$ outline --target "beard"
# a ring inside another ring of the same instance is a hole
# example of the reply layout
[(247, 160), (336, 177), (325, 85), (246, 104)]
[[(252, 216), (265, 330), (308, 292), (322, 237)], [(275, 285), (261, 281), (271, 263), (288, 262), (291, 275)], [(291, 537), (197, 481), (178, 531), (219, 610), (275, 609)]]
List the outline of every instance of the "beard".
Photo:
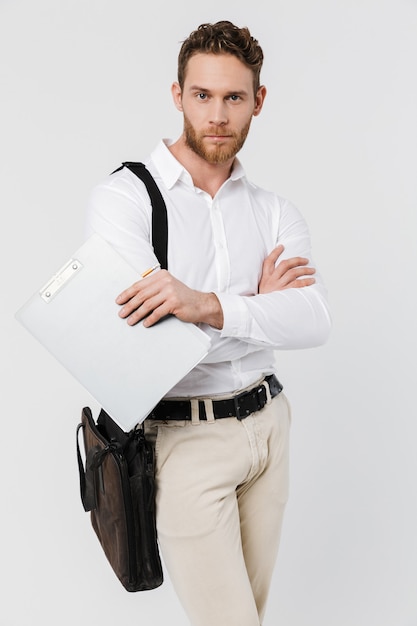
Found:
[(251, 123), (251, 118), (247, 123), (239, 132), (227, 132), (227, 145), (217, 145), (207, 148), (204, 142), (205, 135), (213, 135), (220, 136), (223, 134), (217, 130), (211, 129), (201, 133), (198, 133), (189, 120), (184, 114), (184, 132), (186, 144), (192, 151), (209, 163), (214, 164), (222, 164), (234, 158), (243, 146), (249, 131)]

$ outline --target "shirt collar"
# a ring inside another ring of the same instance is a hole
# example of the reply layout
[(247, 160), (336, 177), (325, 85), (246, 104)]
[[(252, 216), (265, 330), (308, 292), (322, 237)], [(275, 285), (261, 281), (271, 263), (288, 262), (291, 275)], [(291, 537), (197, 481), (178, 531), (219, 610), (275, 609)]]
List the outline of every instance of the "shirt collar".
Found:
[[(188, 184), (193, 186), (193, 182), (190, 174), (172, 154), (167, 146), (174, 142), (170, 139), (162, 139), (158, 144), (151, 154), (151, 158), (159, 173), (166, 187), (170, 190), (180, 179)], [(244, 170), (239, 160), (235, 158), (233, 169), (231, 173), (230, 180), (235, 181), (246, 176)]]

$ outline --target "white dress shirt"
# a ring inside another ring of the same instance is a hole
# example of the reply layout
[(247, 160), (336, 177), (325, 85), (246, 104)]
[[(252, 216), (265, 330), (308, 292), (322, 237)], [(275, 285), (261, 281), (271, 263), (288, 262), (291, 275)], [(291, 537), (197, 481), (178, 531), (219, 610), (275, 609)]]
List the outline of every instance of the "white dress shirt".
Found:
[[(240, 162), (236, 159), (232, 173), (213, 198), (209, 194), (194, 186), (191, 176), (168, 150), (169, 140), (163, 140), (144, 162), (156, 180), (167, 206), (168, 222), (168, 270), (178, 279), (196, 290), (216, 293), (223, 309), (224, 325), (221, 331), (204, 324), (199, 325), (211, 338), (212, 346), (207, 357), (168, 393), (167, 397), (207, 396), (234, 392), (275, 371), (274, 350), (315, 347), (326, 341), (331, 325), (324, 286), (319, 273), (315, 274), (316, 284), (303, 288), (292, 288), (265, 294), (257, 294), (263, 260), (279, 242), (286, 247), (280, 259), (296, 256), (307, 257), (312, 264), (310, 237), (306, 223), (297, 208), (288, 201), (251, 183), (246, 177)], [(86, 236), (96, 231), (113, 246), (140, 274), (157, 262), (151, 243), (151, 203), (144, 184), (127, 167), (110, 176), (92, 190), (87, 215)]]

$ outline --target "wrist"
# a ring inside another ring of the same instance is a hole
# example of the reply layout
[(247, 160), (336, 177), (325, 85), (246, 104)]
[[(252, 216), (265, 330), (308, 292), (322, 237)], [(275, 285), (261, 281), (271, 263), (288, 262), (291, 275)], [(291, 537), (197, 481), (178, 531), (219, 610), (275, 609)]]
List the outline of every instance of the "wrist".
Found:
[(223, 328), (224, 321), (223, 312), (220, 302), (215, 293), (210, 292), (204, 294), (203, 308), (203, 312), (202, 321), (219, 330)]

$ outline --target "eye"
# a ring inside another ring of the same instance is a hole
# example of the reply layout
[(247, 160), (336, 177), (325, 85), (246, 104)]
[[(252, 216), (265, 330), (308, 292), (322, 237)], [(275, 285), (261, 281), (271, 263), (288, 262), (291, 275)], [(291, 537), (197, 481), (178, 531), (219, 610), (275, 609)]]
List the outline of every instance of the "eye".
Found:
[(198, 99), (203, 100), (207, 99), (207, 95), (206, 94), (201, 92), (202, 93), (198, 93), (197, 96)]
[(229, 98), (231, 101), (236, 102), (240, 100), (240, 96), (239, 96), (235, 94), (231, 95), (230, 94)]

